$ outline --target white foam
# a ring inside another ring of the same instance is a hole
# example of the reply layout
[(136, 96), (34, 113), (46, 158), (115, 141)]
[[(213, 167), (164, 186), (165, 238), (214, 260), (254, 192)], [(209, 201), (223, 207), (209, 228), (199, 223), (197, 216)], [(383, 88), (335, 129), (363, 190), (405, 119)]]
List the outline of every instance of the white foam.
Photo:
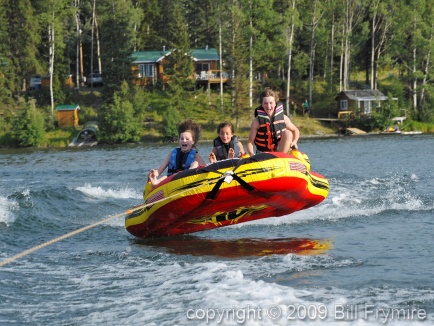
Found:
[(8, 226), (15, 221), (15, 217), (14, 212), (15, 211), (19, 209), (19, 205), (18, 204), (15, 200), (6, 198), (7, 197), (0, 197), (0, 225), (4, 223), (7, 227)]
[(89, 197), (95, 199), (105, 199), (109, 198), (122, 199), (131, 199), (129, 198), (137, 199), (141, 199), (143, 195), (135, 190), (127, 187), (122, 188), (118, 189), (104, 189), (100, 186), (93, 186), (89, 184), (85, 184), (84, 186), (77, 187), (76, 189), (84, 194)]
[[(129, 295), (117, 297), (118, 312), (110, 311), (115, 317), (122, 309), (125, 323), (151, 323), (157, 320), (163, 325), (170, 325), (170, 319), (176, 317), (180, 324), (192, 323), (202, 325), (289, 325), (302, 325), (306, 322), (315, 325), (329, 324), (333, 326), (337, 322), (334, 312), (337, 306), (344, 306), (348, 304), (357, 304), (362, 305), (374, 303), (379, 299), (384, 302), (391, 302), (389, 307), (399, 306), (403, 298), (411, 297), (412, 289), (402, 289), (398, 299), (395, 289), (366, 289), (351, 291), (332, 287), (322, 288), (295, 288), (266, 281), (266, 273), (280, 273), (286, 276), (309, 269), (312, 264), (321, 263), (316, 257), (287, 255), (280, 259), (262, 260), (262, 267), (256, 262), (247, 260), (237, 261), (194, 263), (196, 264), (152, 262), (143, 263), (143, 271), (136, 270), (130, 279), (119, 279), (116, 285), (125, 288)], [(292, 307), (304, 307), (314, 309), (326, 309), (327, 313), (324, 319), (314, 318), (301, 320), (296, 314), (290, 315)], [(339, 325), (372, 325), (381, 324), (382, 320), (365, 320), (361, 314), (355, 321), (339, 321)], [(92, 323), (109, 321), (109, 316), (94, 313), (91, 317)], [(343, 263), (327, 256), (323, 261), (328, 261), (327, 268)], [(135, 282), (141, 282), (139, 274), (145, 279), (146, 287), (132, 285)], [(105, 273), (121, 274), (123, 272), (110, 267)], [(422, 298), (432, 297), (429, 293), (421, 294), (419, 290), (414, 290)], [(93, 280), (93, 286), (102, 286), (104, 282)], [(148, 264), (160, 266), (151, 269), (144, 267)], [(380, 293), (380, 298), (371, 297), (373, 292)], [(88, 279), (84, 285), (87, 289), (90, 285)], [(265, 275), (258, 280), (258, 273)], [(158, 296), (149, 295), (154, 292), (158, 292)], [(287, 317), (295, 317), (295, 320), (288, 320)], [(152, 274), (152, 278), (145, 277)], [(279, 270), (275, 271), (276, 264)]]
[[(275, 283), (276, 278), (288, 282), (307, 273), (315, 272), (321, 274), (322, 270), (350, 266), (358, 262), (326, 255), (312, 256), (302, 256), (294, 255), (262, 257), (254, 260), (248, 259), (217, 261), (191, 262), (187, 259), (177, 260), (174, 256), (160, 252), (156, 252), (143, 258), (151, 248), (139, 246), (130, 248), (121, 255), (113, 253), (109, 263), (62, 267), (53, 269), (46, 265), (27, 262), (15, 267), (26, 272), (29, 282), (37, 284), (33, 291), (45, 298), (51, 297), (53, 289), (60, 289), (55, 300), (43, 300), (37, 304), (24, 302), (20, 308), (40, 321), (48, 319), (58, 312), (58, 301), (63, 302), (64, 309), (90, 312), (76, 315), (69, 321), (74, 324), (103, 325), (173, 325), (174, 320), (181, 325), (294, 325), (324, 325), (382, 325), (383, 319), (364, 319), (362, 312), (364, 306), (373, 304), (377, 307), (398, 308), (405, 302), (415, 300), (422, 302), (434, 299), (432, 291), (428, 289), (373, 287), (350, 290), (338, 288), (333, 286), (321, 287), (304, 286), (296, 287)], [(355, 321), (336, 320), (334, 312), (337, 306), (356, 305), (362, 310)], [(326, 309), (326, 318), (299, 318), (303, 311), (290, 314), (293, 308), (311, 308), (311, 313), (319, 313), (319, 309)], [(79, 262), (88, 259), (93, 260), (96, 253), (100, 257), (105, 252), (87, 251), (77, 258)], [(416, 320), (393, 320), (387, 325), (416, 325)], [(37, 282), (42, 267), (49, 276), (42, 282)], [(66, 279), (65, 283), (59, 284), (59, 279)], [(434, 315), (428, 311), (430, 322)], [(95, 293), (99, 293), (97, 300), (93, 300)]]
[(427, 205), (419, 196), (415, 194), (412, 188), (420, 179), (414, 174), (408, 177), (391, 176), (386, 178), (378, 178), (366, 179), (349, 183), (345, 181), (332, 179), (330, 182), (330, 191), (328, 196), (323, 202), (316, 206), (281, 217), (274, 217), (231, 226), (234, 227), (242, 227), (249, 224), (270, 225), (296, 224), (314, 220), (335, 220), (352, 217), (363, 216), (375, 216), (387, 210), (410, 211), (419, 211), (432, 210), (434, 205)]

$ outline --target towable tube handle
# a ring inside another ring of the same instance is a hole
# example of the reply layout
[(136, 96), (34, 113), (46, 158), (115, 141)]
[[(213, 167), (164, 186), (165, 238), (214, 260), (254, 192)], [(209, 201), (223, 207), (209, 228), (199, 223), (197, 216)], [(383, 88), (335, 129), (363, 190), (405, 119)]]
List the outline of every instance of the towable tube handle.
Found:
[[(221, 186), (225, 181), (228, 174), (223, 174), (222, 176), (217, 182), (214, 186), (212, 190), (206, 195), (205, 199), (207, 199), (214, 200), (217, 196), (219, 190)], [(229, 175), (240, 184), (243, 188), (249, 192), (250, 192), (256, 189), (250, 185), (232, 171), (229, 172), (233, 172)]]

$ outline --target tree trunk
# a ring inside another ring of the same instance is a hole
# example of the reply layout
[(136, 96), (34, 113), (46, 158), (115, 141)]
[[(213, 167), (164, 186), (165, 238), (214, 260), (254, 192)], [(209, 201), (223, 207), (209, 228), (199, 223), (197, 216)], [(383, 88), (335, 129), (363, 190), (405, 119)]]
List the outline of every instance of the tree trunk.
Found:
[(314, 4), (314, 8), (311, 25), (312, 26), (311, 35), (310, 45), (309, 66), (309, 108), (307, 109), (311, 110), (312, 104), (312, 100), (313, 78), (313, 70), (314, 62), (315, 40), (315, 31), (318, 21), (316, 18), (317, 10), (317, 1), (315, 1)]
[(332, 18), (331, 35), (331, 39), (330, 58), (330, 92), (334, 91), (333, 90), (333, 68), (334, 50), (334, 34), (335, 30), (334, 13), (333, 14)]
[(375, 41), (376, 21), (376, 14), (375, 12), (373, 18), (372, 16), (371, 35), (371, 51), (370, 70), (370, 85), (371, 89), (375, 89), (375, 75), (374, 71), (375, 63)]
[(49, 44), (49, 73), (50, 81), (49, 85), (50, 93), (51, 111), (51, 115), (54, 116), (54, 101), (53, 84), (54, 64), (55, 42), (54, 44), (55, 39), (54, 22), (54, 11), (53, 9), (52, 17), (52, 21), (48, 28)]
[(99, 73), (102, 73), (102, 68), (101, 53), (100, 40), (99, 35), (99, 31), (97, 19), (96, 12), (94, 16), (95, 24), (95, 34), (97, 49), (97, 57), (98, 69)]
[(417, 51), (416, 47), (414, 48), (413, 49), (413, 66), (412, 71), (413, 75), (412, 80), (412, 102), (414, 111), (416, 112), (417, 108), (417, 78), (415, 77), (416, 69), (417, 71), (416, 64), (416, 57)]
[(90, 72), (90, 76), (91, 80), (90, 81), (91, 89), (91, 93), (93, 93), (93, 86), (94, 88), (93, 81), (93, 70), (94, 52), (93, 50), (94, 46), (94, 36), (95, 18), (95, 14), (96, 0), (94, 0), (93, 3), (92, 19), (91, 30), (91, 53)]
[(83, 50), (81, 36), (81, 31), (80, 31), (79, 48), (79, 58), (80, 56), (79, 62), (80, 62), (79, 66), (80, 72), (79, 71), (80, 77), (80, 81), (83, 82), (84, 82), (84, 76), (83, 59)]
[(223, 77), (222, 75), (223, 71), (222, 62), (222, 29), (221, 16), (220, 7), (218, 8), (219, 16), (219, 55), (220, 75), (220, 110), (222, 114), (223, 112), (224, 107), (223, 86)]
[(80, 55), (79, 57), (80, 49), (80, 39), (81, 35), (80, 28), (79, 14), (80, 16), (79, 4), (79, 0), (75, 0), (75, 5), (77, 9), (75, 16), (76, 24), (76, 38), (77, 36), (76, 45), (76, 79), (75, 86), (78, 91), (80, 84), (80, 78), (79, 74), (80, 74), (79, 68), (80, 64)]
[(348, 90), (349, 88), (349, 70), (350, 58), (349, 60), (350, 54), (350, 44), (349, 35), (347, 34), (345, 35), (344, 54), (344, 63), (343, 82), (343, 86), (344, 90)]
[[(339, 91), (341, 92), (343, 89), (343, 73), (344, 55), (344, 39), (342, 36), (341, 43), (341, 55), (340, 60), (339, 77)], [(341, 35), (344, 35), (344, 32), (345, 28), (343, 23), (343, 34)]]
[[(252, 118), (253, 98), (253, 46), (253, 38), (254, 37), (250, 36), (249, 43), (249, 91), (248, 95), (249, 99), (249, 109), (250, 107), (249, 113), (249, 117)], [(253, 30), (253, 24), (252, 15), (249, 15), (250, 25), (251, 30)], [(252, 1), (249, 1), (250, 12), (252, 12)]]
[[(422, 86), (421, 93), (419, 101), (419, 106), (422, 107), (425, 99), (425, 86), (427, 83), (429, 71), (430, 63), (431, 50), (429, 50), (427, 56), (424, 71), (424, 77), (422, 82)], [(429, 43), (431, 46), (431, 43), (432, 45), (433, 35), (431, 35)], [(428, 47), (431, 48), (431, 47), (432, 46)]]
[(290, 94), (291, 76), (290, 78), (292, 59), (293, 42), (294, 34), (294, 28), (295, 30), (294, 22), (295, 0), (292, 0), (292, 8), (291, 25), (289, 38), (288, 47), (288, 60), (287, 81), (287, 90), (286, 95), (287, 93), (286, 100), (287, 116), (291, 115), (290, 114)]

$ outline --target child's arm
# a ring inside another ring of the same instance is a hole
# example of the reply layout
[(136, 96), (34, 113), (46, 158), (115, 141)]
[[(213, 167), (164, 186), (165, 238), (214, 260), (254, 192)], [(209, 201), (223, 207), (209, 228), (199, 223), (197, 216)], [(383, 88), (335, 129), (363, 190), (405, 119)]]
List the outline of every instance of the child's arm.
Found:
[(253, 156), (254, 154), (254, 141), (256, 137), (256, 134), (258, 130), (259, 126), (259, 122), (257, 118), (258, 117), (255, 117), (251, 125), (250, 132), (247, 145), (247, 151), (250, 156)]
[(171, 153), (169, 153), (165, 160), (163, 162), (157, 170), (153, 169), (152, 168), (148, 175), (148, 181), (150, 181), (154, 187), (156, 185), (165, 178), (165, 176), (164, 176), (159, 179), (158, 178), (163, 171), (165, 170), (169, 163), (171, 155)]
[(245, 151), (243, 146), (241, 142), (239, 141), (238, 140), (238, 144), (240, 151), (240, 157), (245, 155)]
[(290, 146), (291, 148), (295, 146), (296, 149), (298, 147), (297, 144), (299, 137), (299, 130), (285, 114), (284, 118), (286, 129), (290, 130), (292, 133), (292, 142)]
[(197, 168), (199, 166), (205, 166), (206, 164), (205, 162), (199, 153), (196, 153), (194, 162), (190, 165), (190, 169)]
[(164, 172), (164, 171), (167, 167), (169, 163), (172, 153), (170, 152), (166, 157), (164, 161), (162, 163), (157, 170), (159, 175), (160, 174)]

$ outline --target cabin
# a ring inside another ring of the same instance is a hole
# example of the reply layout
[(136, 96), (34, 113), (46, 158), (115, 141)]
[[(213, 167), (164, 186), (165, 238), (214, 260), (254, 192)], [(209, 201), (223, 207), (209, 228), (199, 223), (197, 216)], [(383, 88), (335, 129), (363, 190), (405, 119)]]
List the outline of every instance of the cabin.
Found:
[(372, 109), (381, 107), (382, 102), (388, 100), (388, 97), (378, 90), (367, 89), (369, 90), (348, 90), (340, 92), (336, 97), (338, 113), (344, 111), (357, 112), (361, 115), (371, 115)]
[[(133, 53), (133, 64), (132, 68), (133, 76), (133, 80), (136, 85), (147, 87), (155, 85), (159, 83), (167, 84), (168, 78), (164, 73), (164, 68), (168, 63), (168, 59), (175, 49), (167, 50), (163, 47), (162, 51), (139, 51)], [(207, 47), (202, 49), (190, 49), (190, 55), (191, 59), (194, 63), (194, 70), (191, 74), (191, 77), (195, 79), (197, 85), (205, 85), (209, 87), (212, 84), (220, 83), (220, 75), (224, 84), (228, 82), (228, 74), (219, 69), (220, 63), (220, 58), (216, 49)]]
[(78, 114), (78, 110), (80, 110), (79, 106), (75, 104), (68, 104), (66, 105), (60, 105), (56, 106), (56, 108), (58, 115), (58, 121), (59, 127), (74, 127), (78, 126), (79, 122)]

